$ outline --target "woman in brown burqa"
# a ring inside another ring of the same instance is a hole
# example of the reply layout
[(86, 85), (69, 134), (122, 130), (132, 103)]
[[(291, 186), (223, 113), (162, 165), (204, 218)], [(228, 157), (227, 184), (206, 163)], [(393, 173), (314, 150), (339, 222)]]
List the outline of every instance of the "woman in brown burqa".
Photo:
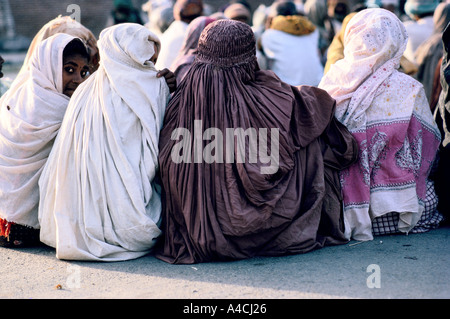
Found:
[[(259, 255), (272, 256), (307, 252), (328, 245), (345, 243), (338, 172), (355, 161), (358, 153), (357, 146), (351, 134), (334, 118), (335, 102), (325, 91), (310, 86), (292, 87), (279, 80), (273, 72), (260, 70), (255, 57), (255, 41), (251, 28), (242, 22), (230, 20), (219, 20), (208, 25), (202, 33), (198, 45), (198, 55), (168, 105), (160, 138), (160, 153), (159, 158), (163, 195), (162, 237), (155, 251), (157, 257), (169, 263), (194, 263), (248, 258)], [(240, 138), (239, 130), (249, 133), (244, 144)], [(242, 144), (245, 148), (245, 160), (239, 156)], [(262, 138), (267, 131), (267, 140)]]

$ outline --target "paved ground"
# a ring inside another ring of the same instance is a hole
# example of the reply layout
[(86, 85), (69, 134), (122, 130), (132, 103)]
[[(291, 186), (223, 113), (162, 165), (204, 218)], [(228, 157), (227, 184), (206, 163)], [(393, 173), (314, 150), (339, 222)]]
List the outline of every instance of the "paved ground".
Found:
[(424, 234), (378, 236), (371, 242), (351, 242), (345, 245), (324, 248), (307, 254), (279, 257), (262, 257), (232, 262), (219, 262), (189, 265), (171, 265), (161, 261), (150, 255), (131, 261), (110, 263), (94, 262), (69, 262), (56, 259), (54, 249), (47, 246), (17, 250), (0, 248), (0, 298), (7, 299), (157, 299), (294, 299), (308, 298), (313, 299), (361, 298), (368, 299), (450, 299), (450, 227), (443, 227)]
[[(107, 299), (202, 299), (297, 299), (306, 298), (321, 299), (355, 298), (374, 299), (450, 299), (450, 227), (446, 226), (425, 234), (381, 236), (370, 242), (352, 242), (346, 245), (325, 248), (307, 254), (272, 258), (256, 258), (234, 262), (187, 265), (169, 265), (149, 255), (133, 261), (110, 263), (84, 262), (67, 262), (56, 259), (54, 249), (44, 246), (39, 248), (18, 250), (0, 249), (0, 299)], [(2, 54), (6, 62), (4, 68), (5, 76), (14, 77), (23, 60), (25, 53)]]

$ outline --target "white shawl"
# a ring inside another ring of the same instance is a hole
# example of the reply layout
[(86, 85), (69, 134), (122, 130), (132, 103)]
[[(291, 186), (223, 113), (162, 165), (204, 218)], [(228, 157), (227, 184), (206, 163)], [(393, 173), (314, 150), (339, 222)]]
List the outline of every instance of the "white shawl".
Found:
[(110, 27), (101, 32), (98, 44), (101, 58), (100, 68), (77, 89), (71, 100), (61, 129), (39, 183), (41, 191), (41, 200), (39, 208), (39, 218), (41, 225), (41, 241), (55, 248), (59, 259), (116, 261), (137, 258), (149, 252), (160, 234), (159, 223), (161, 211), (160, 193), (153, 182), (158, 168), (158, 142), (169, 91), (164, 79), (156, 77), (157, 72), (150, 60), (154, 53), (154, 43), (160, 44), (158, 38), (146, 28), (136, 24), (127, 23)]
[(75, 37), (65, 34), (57, 34), (41, 42), (36, 48), (36, 52), (31, 58), (28, 69), (21, 73), (12, 84), (10, 88), (0, 100), (0, 217), (8, 221), (35, 228), (39, 228), (38, 217), (38, 202), (39, 198), (38, 181), (40, 174), (49, 154), (61, 123), (69, 100), (62, 92), (63, 49)]

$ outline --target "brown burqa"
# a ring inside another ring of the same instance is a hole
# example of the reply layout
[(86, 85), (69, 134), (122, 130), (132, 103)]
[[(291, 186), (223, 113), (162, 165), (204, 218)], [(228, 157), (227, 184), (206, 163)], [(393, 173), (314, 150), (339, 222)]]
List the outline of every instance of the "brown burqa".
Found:
[[(202, 33), (198, 45), (198, 55), (168, 105), (160, 138), (160, 153), (159, 158), (163, 197), (162, 236), (155, 251), (156, 257), (170, 263), (194, 263), (248, 258), (259, 255), (272, 256), (307, 252), (331, 244), (345, 244), (339, 177), (338, 171), (352, 164), (357, 158), (357, 145), (351, 134), (334, 118), (335, 102), (325, 91), (312, 87), (292, 87), (281, 81), (270, 71), (259, 70), (255, 54), (255, 41), (251, 27), (241, 22), (230, 20), (219, 20), (208, 25)], [(262, 172), (261, 168), (270, 166), (259, 159), (255, 164), (250, 155), (263, 144), (260, 140), (246, 140), (246, 157), (243, 163), (238, 161), (238, 138), (233, 138), (234, 153), (227, 152), (226, 145), (226, 128), (249, 130), (253, 128), (260, 132), (267, 128), (267, 152), (273, 155), (278, 148), (279, 153), (278, 170), (269, 174)], [(217, 145), (222, 146), (215, 149), (216, 161), (199, 159), (195, 150), (209, 151), (208, 145), (218, 136), (203, 135), (202, 144), (194, 144), (199, 135), (195, 133), (194, 123), (201, 123), (202, 133), (209, 128), (215, 128), (223, 132), (223, 141), (218, 139)], [(177, 134), (179, 128), (187, 130), (191, 135)], [(279, 139), (272, 133), (271, 129), (278, 129)], [(186, 156), (181, 163), (177, 154)], [(227, 160), (231, 154), (235, 161)], [(272, 148), (272, 142), (279, 147)]]

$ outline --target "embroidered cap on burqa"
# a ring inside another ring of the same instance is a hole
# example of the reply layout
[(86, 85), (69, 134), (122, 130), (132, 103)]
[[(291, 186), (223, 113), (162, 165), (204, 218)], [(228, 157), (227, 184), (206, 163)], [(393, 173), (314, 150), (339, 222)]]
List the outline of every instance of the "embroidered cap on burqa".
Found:
[(220, 67), (226, 67), (237, 66), (256, 62), (256, 44), (253, 32), (249, 25), (239, 21), (222, 19), (209, 24), (203, 31), (198, 42), (198, 53), (197, 60), (202, 63), (211, 64)]

